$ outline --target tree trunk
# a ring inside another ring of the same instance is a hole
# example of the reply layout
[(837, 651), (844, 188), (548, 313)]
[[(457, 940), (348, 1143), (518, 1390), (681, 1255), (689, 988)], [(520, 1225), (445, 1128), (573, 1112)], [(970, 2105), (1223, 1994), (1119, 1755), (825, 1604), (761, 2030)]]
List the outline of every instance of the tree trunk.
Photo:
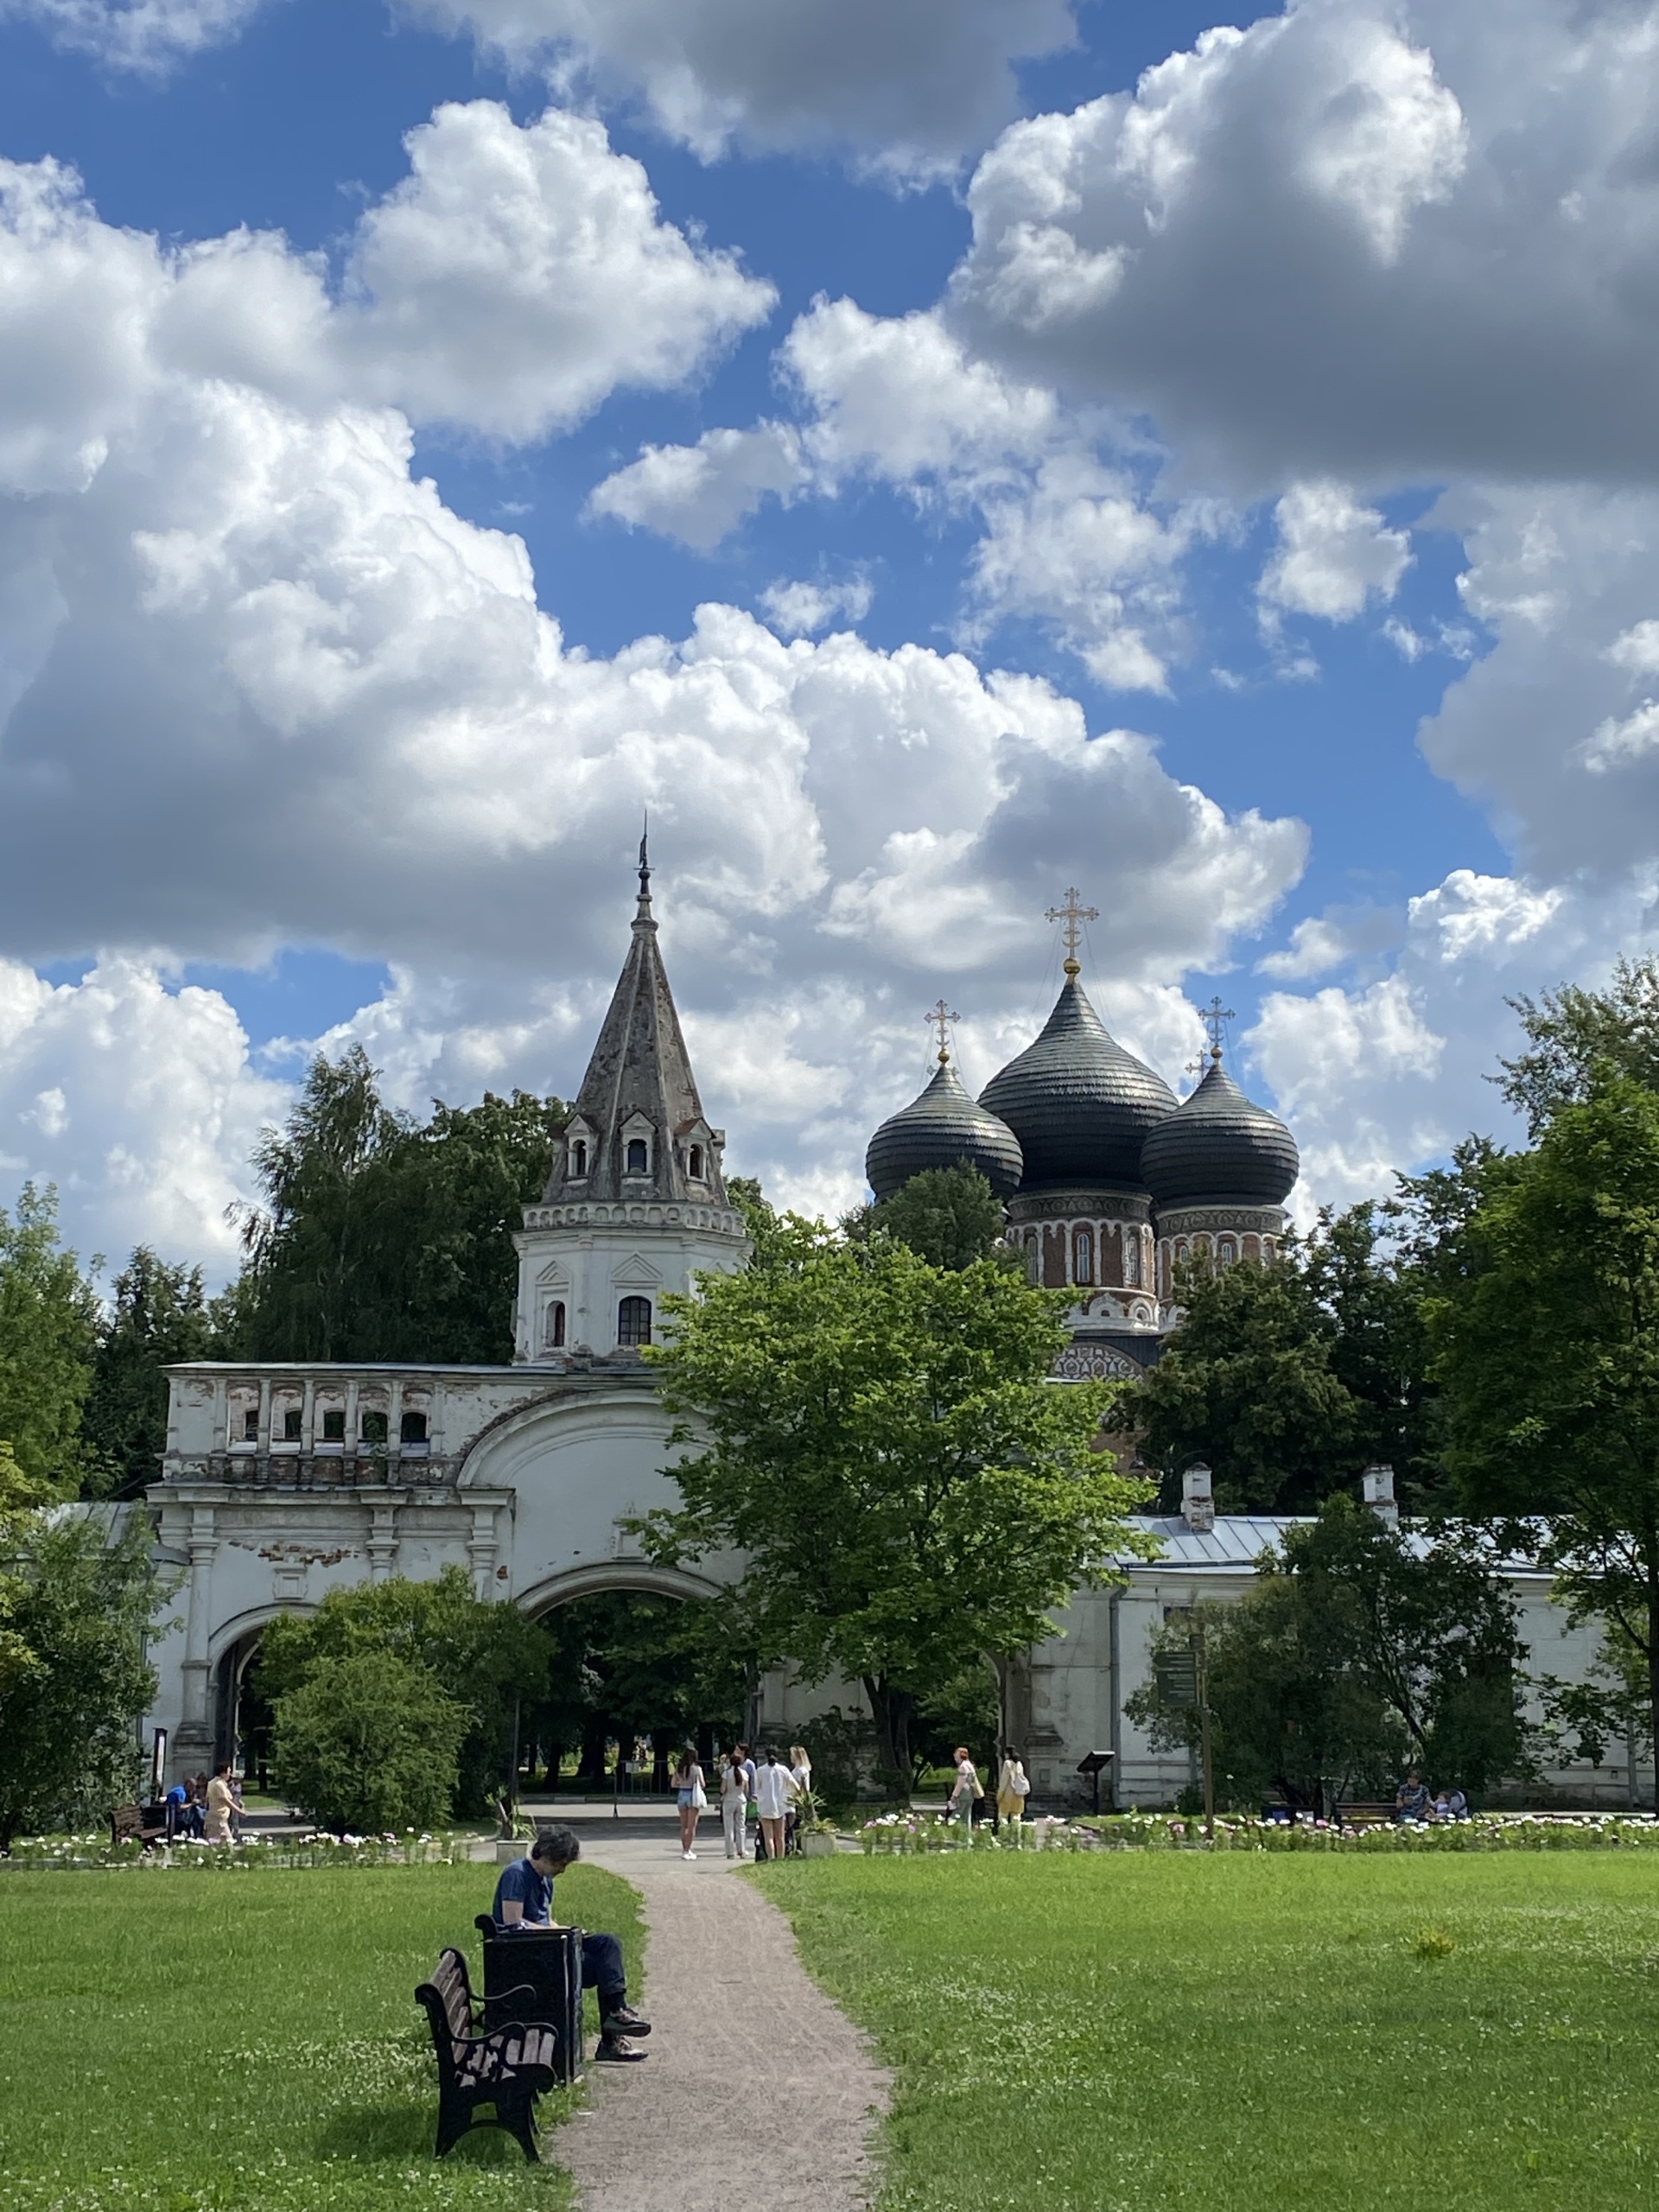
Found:
[[(1659, 1548), (1651, 1523), (1644, 1533), (1648, 1539), (1644, 1549), (1647, 1610), (1647, 1664), (1650, 1741), (1656, 1771), (1656, 1805), (1659, 1807)], [(1630, 1795), (1635, 1797), (1635, 1773), (1631, 1770)], [(1633, 1744), (1629, 1751), (1633, 1768), (1635, 1751)]]
[(912, 1785), (911, 1726), (915, 1703), (913, 1694), (893, 1686), (886, 1676), (867, 1675), (862, 1678), (875, 1726), (877, 1758), (881, 1778), (891, 1794), (908, 1796)]

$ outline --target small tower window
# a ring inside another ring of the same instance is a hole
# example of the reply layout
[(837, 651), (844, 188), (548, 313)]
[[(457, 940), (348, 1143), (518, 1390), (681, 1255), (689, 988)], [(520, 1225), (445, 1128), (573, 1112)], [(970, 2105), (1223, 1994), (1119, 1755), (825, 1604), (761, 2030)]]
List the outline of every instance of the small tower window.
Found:
[(428, 1416), (423, 1411), (409, 1410), (403, 1413), (400, 1423), (400, 1441), (405, 1445), (424, 1445), (428, 1440)]
[(1026, 1249), (1028, 1280), (1034, 1286), (1040, 1281), (1040, 1249), (1034, 1235), (1027, 1238)]
[(561, 1349), (566, 1344), (566, 1311), (563, 1300), (555, 1300), (548, 1307), (545, 1342), (550, 1349)]
[(1074, 1280), (1079, 1285), (1089, 1286), (1094, 1283), (1094, 1244), (1092, 1232), (1086, 1229), (1077, 1230), (1074, 1243)]
[(302, 1440), (302, 1411), (301, 1408), (289, 1407), (283, 1412), (283, 1440), (287, 1442), (299, 1442)]
[(343, 1408), (325, 1409), (322, 1419), (322, 1436), (324, 1441), (343, 1443), (345, 1436), (345, 1413)]
[(388, 1415), (384, 1410), (366, 1409), (360, 1415), (360, 1434), (362, 1442), (367, 1446), (384, 1448), (388, 1439)]
[(588, 1147), (586, 1140), (578, 1138), (572, 1143), (570, 1159), (570, 1173), (573, 1178), (584, 1178), (588, 1173)]
[(690, 1147), (688, 1173), (691, 1179), (701, 1180), (704, 1179), (704, 1148), (697, 1143)]
[(626, 1147), (626, 1173), (631, 1175), (644, 1175), (649, 1172), (647, 1144), (644, 1139), (636, 1138), (628, 1140)]
[(245, 1410), (243, 1423), (243, 1437), (245, 1441), (257, 1441), (258, 1434), (258, 1413), (256, 1408)]
[(1123, 1230), (1122, 1241), (1124, 1283), (1128, 1287), (1140, 1287), (1141, 1281), (1141, 1248), (1140, 1232), (1133, 1228)]
[(617, 1334), (619, 1345), (624, 1348), (634, 1348), (652, 1343), (652, 1311), (650, 1300), (641, 1296), (630, 1296), (623, 1299), (619, 1306)]
[(1233, 1264), (1238, 1256), (1236, 1239), (1229, 1235), (1220, 1237), (1217, 1248), (1217, 1259), (1219, 1265), (1224, 1267)]

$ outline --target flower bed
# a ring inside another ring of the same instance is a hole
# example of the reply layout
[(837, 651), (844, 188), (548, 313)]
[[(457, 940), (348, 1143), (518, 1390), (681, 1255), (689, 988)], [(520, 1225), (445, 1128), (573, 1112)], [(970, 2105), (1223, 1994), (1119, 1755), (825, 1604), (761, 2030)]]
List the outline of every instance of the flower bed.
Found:
[(209, 1844), (187, 1840), (145, 1849), (137, 1839), (117, 1843), (99, 1834), (16, 1839), (10, 1853), (0, 1857), (0, 1870), (48, 1872), (131, 1867), (154, 1871), (243, 1872), (319, 1867), (450, 1865), (467, 1861), (474, 1838), (465, 1834), (424, 1834), (412, 1830), (370, 1837), (337, 1836), (321, 1832), (282, 1838), (251, 1837), (240, 1842)]
[(970, 1840), (959, 1821), (949, 1821), (936, 1815), (892, 1814), (870, 1821), (859, 1830), (859, 1842), (867, 1856), (881, 1853), (925, 1855), (954, 1851), (1072, 1850), (1096, 1847), (1097, 1840), (1080, 1825), (1058, 1818), (1003, 1823), (1000, 1833), (985, 1825), (973, 1828)]
[(1659, 1848), (1659, 1819), (1648, 1815), (1581, 1813), (1481, 1814), (1458, 1821), (1336, 1827), (1324, 1821), (1271, 1821), (1248, 1815), (1217, 1815), (1212, 1842), (1198, 1817), (1128, 1812), (1084, 1823), (1102, 1846), (1110, 1848), (1209, 1848), (1218, 1850), (1359, 1853), (1593, 1850), (1618, 1848)]

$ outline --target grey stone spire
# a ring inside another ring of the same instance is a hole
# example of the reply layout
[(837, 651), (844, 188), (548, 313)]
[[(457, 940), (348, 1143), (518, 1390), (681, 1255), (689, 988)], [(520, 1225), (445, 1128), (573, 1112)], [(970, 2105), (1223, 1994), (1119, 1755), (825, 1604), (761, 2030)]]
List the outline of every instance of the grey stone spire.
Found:
[(658, 925), (652, 915), (646, 839), (642, 836), (639, 860), (639, 889), (629, 950), (573, 1110), (555, 1156), (543, 1205), (575, 1199), (726, 1205), (720, 1159), (725, 1132), (709, 1128), (658, 945)]

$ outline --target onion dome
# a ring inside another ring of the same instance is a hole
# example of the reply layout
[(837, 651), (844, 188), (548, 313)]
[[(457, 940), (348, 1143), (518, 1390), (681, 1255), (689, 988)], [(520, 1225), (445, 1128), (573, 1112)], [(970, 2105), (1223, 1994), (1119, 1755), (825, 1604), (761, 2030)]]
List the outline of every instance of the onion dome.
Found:
[(1287, 1128), (1274, 1116), (1245, 1098), (1215, 1055), (1208, 1071), (1189, 1098), (1147, 1136), (1140, 1155), (1142, 1177), (1160, 1208), (1198, 1205), (1281, 1205), (1300, 1170), (1298, 1147)]
[(1026, 1166), (1021, 1188), (1112, 1186), (1139, 1189), (1141, 1143), (1149, 1130), (1174, 1109), (1176, 1101), (1164, 1082), (1110, 1036), (1077, 982), (1075, 962), (1067, 960), (1067, 980), (1044, 1028), (1033, 1044), (1001, 1070), (981, 1094), (980, 1103), (1008, 1124), (1020, 1141)]
[(914, 1175), (925, 1170), (949, 1168), (963, 1160), (984, 1176), (999, 1198), (1007, 1198), (1020, 1185), (1022, 1165), (1020, 1146), (1008, 1126), (973, 1101), (943, 1052), (938, 1071), (918, 1098), (882, 1123), (871, 1139), (866, 1155), (866, 1174), (878, 1201), (891, 1198)]

